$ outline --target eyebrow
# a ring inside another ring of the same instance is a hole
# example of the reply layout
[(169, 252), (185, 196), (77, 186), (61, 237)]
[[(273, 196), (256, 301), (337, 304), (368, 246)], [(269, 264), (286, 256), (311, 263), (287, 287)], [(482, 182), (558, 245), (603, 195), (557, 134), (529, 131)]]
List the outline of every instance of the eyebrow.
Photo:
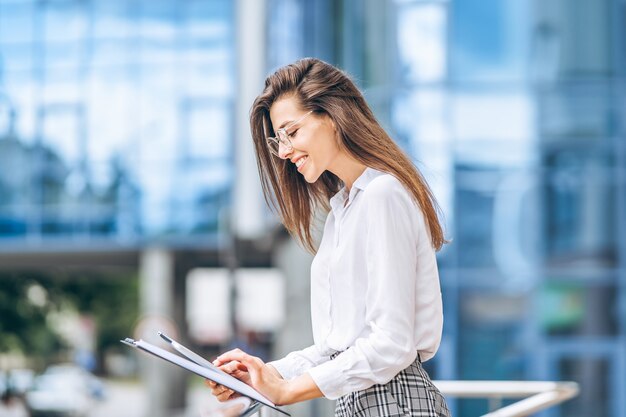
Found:
[(295, 120), (289, 120), (285, 121), (281, 124), (277, 130), (283, 129), (286, 126), (288, 126), (293, 124), (302, 120), (314, 111), (312, 110)]
[(285, 128), (284, 127), (294, 123), (294, 120), (289, 120), (284, 122), (279, 126), (278, 130), (279, 129)]

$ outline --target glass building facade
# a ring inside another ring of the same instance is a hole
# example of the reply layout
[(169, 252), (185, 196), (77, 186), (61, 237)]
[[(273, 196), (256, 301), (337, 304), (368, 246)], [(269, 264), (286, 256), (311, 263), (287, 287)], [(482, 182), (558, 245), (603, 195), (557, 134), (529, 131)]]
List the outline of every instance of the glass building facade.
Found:
[[(267, 72), (303, 56), (318, 56), (347, 70), (362, 87), (379, 120), (414, 159), (438, 196), (451, 243), (439, 255), (445, 311), (444, 337), (438, 356), (426, 364), (435, 379), (572, 380), (580, 383), (581, 395), (544, 415), (576, 417), (626, 416), (626, 30), (626, 5), (620, 0), (563, 0), (550, 2), (519, 0), (267, 0)], [(232, 205), (234, 104), (236, 95), (235, 2), (224, 0), (0, 1), (0, 213), (0, 245), (89, 242), (113, 246), (155, 241), (203, 246), (219, 230), (221, 217)], [(453, 415), (470, 416), (488, 412), (490, 404), (483, 400), (452, 401)]]
[(228, 205), (233, 172), (231, 147), (234, 80), (233, 4), (229, 1), (0, 1), (0, 156), (4, 174), (0, 180), (0, 236), (14, 242), (47, 240), (110, 244), (129, 244), (156, 239), (193, 241), (190, 236), (215, 234), (221, 209)]

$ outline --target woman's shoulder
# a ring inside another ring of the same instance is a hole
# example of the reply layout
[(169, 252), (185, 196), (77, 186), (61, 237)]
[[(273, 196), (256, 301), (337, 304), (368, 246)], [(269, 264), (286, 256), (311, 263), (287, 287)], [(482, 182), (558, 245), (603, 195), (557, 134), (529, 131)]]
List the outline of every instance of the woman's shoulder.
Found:
[(365, 189), (365, 194), (372, 198), (394, 198), (392, 197), (400, 198), (405, 197), (410, 199), (410, 195), (404, 186), (396, 177), (391, 174), (383, 172), (379, 172), (377, 176), (371, 180)]
[(365, 204), (368, 208), (369, 215), (373, 215), (378, 221), (382, 218), (395, 219), (404, 219), (415, 225), (424, 224), (423, 214), (413, 197), (401, 181), (394, 176), (388, 173), (381, 173), (376, 178), (372, 179), (364, 190)]

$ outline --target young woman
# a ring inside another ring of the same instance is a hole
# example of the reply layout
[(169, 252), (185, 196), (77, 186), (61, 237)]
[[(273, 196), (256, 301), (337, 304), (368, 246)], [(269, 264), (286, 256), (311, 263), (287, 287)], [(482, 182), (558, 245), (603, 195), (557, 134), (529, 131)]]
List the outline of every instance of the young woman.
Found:
[[(443, 397), (422, 367), (422, 362), (433, 357), (440, 343), (443, 321), (441, 296), (435, 253), (445, 242), (434, 197), (415, 166), (379, 125), (359, 90), (343, 72), (321, 60), (306, 58), (282, 68), (267, 78), (264, 91), (255, 101), (251, 113), (251, 127), (265, 198), (277, 211), (287, 229), (309, 249), (315, 253), (312, 231), (315, 210), (322, 208), (328, 211), (322, 239), (311, 267), (311, 298), (314, 345), (268, 364), (237, 349), (223, 354), (214, 363), (255, 388), (276, 404), (284, 405), (319, 397), (338, 399), (335, 416), (450, 416)], [(213, 394), (221, 401), (229, 399), (234, 392), (210, 382)]]

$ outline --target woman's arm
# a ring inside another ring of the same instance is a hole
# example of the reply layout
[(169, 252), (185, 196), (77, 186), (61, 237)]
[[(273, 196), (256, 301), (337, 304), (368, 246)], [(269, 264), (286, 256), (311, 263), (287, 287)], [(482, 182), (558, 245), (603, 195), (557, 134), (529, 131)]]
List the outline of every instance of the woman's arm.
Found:
[[(214, 363), (227, 371), (248, 373), (244, 381), (261, 393), (277, 405), (286, 405), (315, 398), (324, 396), (309, 374), (305, 373), (291, 380), (284, 379), (272, 365), (264, 363), (260, 358), (248, 354), (236, 348), (219, 356)], [(228, 399), (233, 393), (228, 390), (222, 390), (217, 386), (211, 386), (218, 399)]]
[(330, 359), (328, 355), (322, 355), (315, 344), (304, 349), (292, 352), (283, 358), (281, 359), (270, 362), (268, 364), (273, 366), (284, 379), (292, 379), (302, 374), (308, 370)]

